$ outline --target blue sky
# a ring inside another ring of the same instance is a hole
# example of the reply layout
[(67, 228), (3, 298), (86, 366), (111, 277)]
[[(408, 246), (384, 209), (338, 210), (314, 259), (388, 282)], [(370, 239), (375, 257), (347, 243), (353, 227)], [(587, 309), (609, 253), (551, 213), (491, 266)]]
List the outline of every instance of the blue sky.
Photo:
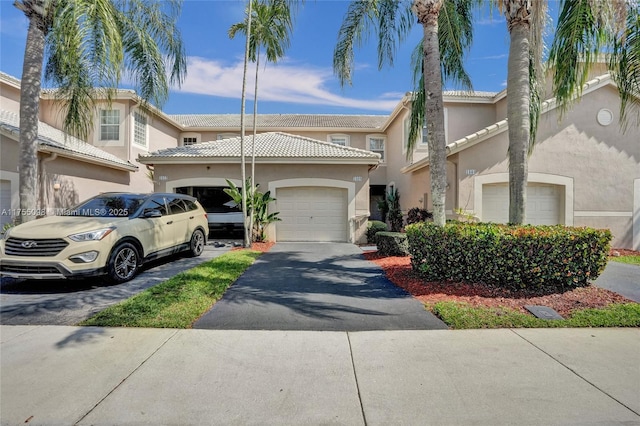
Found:
[[(392, 110), (404, 93), (412, 89), (410, 63), (411, 52), (422, 36), (421, 25), (415, 25), (411, 36), (398, 48), (394, 66), (378, 70), (374, 36), (355, 52), (356, 67), (352, 85), (341, 87), (332, 70), (332, 56), (339, 28), (348, 6), (348, 1), (326, 0), (307, 1), (298, 11), (290, 47), (284, 59), (276, 64), (268, 64), (260, 69), (258, 103), (259, 113), (386, 114)], [(179, 24), (188, 54), (187, 78), (181, 88), (174, 88), (167, 103), (161, 107), (167, 113), (239, 113), (243, 62), (244, 40), (241, 36), (231, 41), (226, 33), (232, 24), (242, 20), (246, 3), (242, 1), (209, 1), (185, 0)], [(467, 56), (466, 65), (476, 91), (501, 91), (506, 85), (509, 40), (504, 17), (496, 15), (493, 19), (486, 13), (476, 13), (474, 44)], [(21, 73), (28, 20), (13, 6), (13, 1), (0, 0), (0, 70), (19, 78)], [(250, 65), (247, 111), (252, 112), (253, 74), (256, 66)]]

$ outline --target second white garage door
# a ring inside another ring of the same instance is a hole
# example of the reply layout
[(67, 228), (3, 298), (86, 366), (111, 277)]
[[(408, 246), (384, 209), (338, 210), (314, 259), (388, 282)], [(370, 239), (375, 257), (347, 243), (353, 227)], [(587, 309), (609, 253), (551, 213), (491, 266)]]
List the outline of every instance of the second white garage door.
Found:
[(282, 221), (276, 223), (276, 235), (277, 241), (334, 241), (341, 242), (348, 241), (347, 232), (348, 228), (347, 207), (347, 189), (324, 187), (291, 187), (293, 188), (278, 188), (276, 196), (276, 208)]
[[(527, 185), (527, 198), (526, 223), (537, 225), (548, 225), (561, 224), (561, 187), (557, 185), (541, 184), (532, 183)], [(482, 203), (482, 222), (508, 223), (509, 211), (509, 193), (508, 184), (483, 184)]]

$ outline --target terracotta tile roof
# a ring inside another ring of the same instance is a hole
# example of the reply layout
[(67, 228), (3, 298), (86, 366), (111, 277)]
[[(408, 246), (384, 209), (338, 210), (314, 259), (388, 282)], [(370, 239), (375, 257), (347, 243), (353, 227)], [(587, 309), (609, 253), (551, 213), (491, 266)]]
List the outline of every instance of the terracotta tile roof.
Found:
[[(313, 114), (258, 114), (257, 128), (338, 128), (361, 129), (380, 129), (388, 119), (388, 115), (335, 115)], [(207, 127), (240, 128), (240, 114), (184, 114), (167, 116), (186, 127)], [(253, 123), (253, 115), (246, 115), (246, 122), (247, 128), (251, 128)]]
[[(131, 163), (115, 156), (77, 138), (67, 135), (62, 131), (42, 122), (39, 122), (38, 129), (38, 138), (39, 150), (48, 151), (47, 147), (57, 153), (65, 153), (75, 158), (83, 158), (98, 162), (107, 165), (134, 171), (139, 168)], [(19, 122), (19, 115), (14, 112), (4, 110), (0, 110), (0, 129), (8, 132), (16, 136), (20, 135)]]
[[(380, 158), (379, 154), (369, 151), (350, 147), (346, 147), (327, 142), (280, 132), (259, 133), (256, 137), (256, 145), (255, 154), (258, 159), (284, 159), (353, 160), (370, 164), (377, 164)], [(164, 159), (227, 158), (240, 158), (240, 136), (227, 139), (201, 143), (193, 145), (165, 149), (140, 156), (140, 162), (148, 163), (158, 159)], [(252, 149), (252, 136), (247, 136), (245, 140), (245, 155), (250, 157)]]

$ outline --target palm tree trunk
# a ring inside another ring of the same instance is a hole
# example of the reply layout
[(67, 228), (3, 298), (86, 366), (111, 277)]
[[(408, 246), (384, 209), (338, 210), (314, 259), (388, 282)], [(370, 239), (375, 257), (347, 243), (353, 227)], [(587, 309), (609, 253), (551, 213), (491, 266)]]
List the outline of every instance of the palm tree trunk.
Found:
[(39, 106), (42, 73), (45, 45), (45, 34), (38, 24), (38, 17), (32, 17), (29, 22), (22, 74), (20, 108), (20, 149), (19, 176), (20, 222), (25, 222), (35, 219), (36, 215), (38, 187), (38, 144), (37, 140), (38, 134)]
[(508, 74), (507, 85), (508, 89), (507, 102), (508, 131), (509, 139), (509, 223), (524, 224), (526, 217), (526, 202), (528, 167), (527, 155), (529, 151), (530, 137), (530, 120), (529, 112), (530, 100), (529, 67), (529, 24), (523, 20), (518, 20), (516, 25), (509, 23), (510, 33), (510, 47), (508, 65)]
[(446, 144), (444, 124), (444, 113), (442, 93), (442, 83), (440, 57), (438, 37), (438, 15), (443, 4), (443, 0), (414, 1), (414, 10), (418, 16), (418, 20), (423, 26), (423, 54), (425, 95), (425, 108), (427, 124), (432, 203), (433, 207), (433, 221), (438, 226), (444, 226), (446, 221), (445, 207), (446, 187)]
[[(257, 114), (258, 92), (258, 79), (259, 65), (260, 53), (258, 49), (256, 53), (256, 71), (255, 80), (254, 97), (253, 120), (253, 138), (251, 158), (251, 173), (252, 195), (255, 199), (255, 190), (257, 183), (255, 176), (255, 147), (257, 131), (256, 129), (257, 123)], [(255, 215), (254, 206), (254, 199), (252, 199), (250, 210), (249, 226), (251, 241), (253, 241), (254, 215)]]
[(251, 243), (249, 236), (247, 214), (247, 203), (246, 172), (244, 148), (245, 146), (245, 114), (246, 92), (247, 69), (249, 60), (249, 43), (251, 31), (252, 1), (249, 0), (247, 24), (247, 33), (245, 51), (242, 86), (241, 103), (241, 134), (240, 149), (242, 188), (242, 207), (243, 217), (244, 239), (244, 247), (246, 248), (250, 247)]

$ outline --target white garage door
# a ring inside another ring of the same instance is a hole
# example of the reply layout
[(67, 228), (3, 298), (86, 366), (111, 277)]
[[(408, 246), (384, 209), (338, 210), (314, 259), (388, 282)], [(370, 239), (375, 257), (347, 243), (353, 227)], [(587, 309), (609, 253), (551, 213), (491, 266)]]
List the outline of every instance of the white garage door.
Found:
[[(527, 185), (527, 199), (526, 222), (535, 225), (552, 225), (562, 223), (561, 218), (561, 187), (557, 185), (538, 184), (532, 183)], [(508, 223), (509, 209), (509, 193), (508, 184), (483, 184), (482, 207), (482, 220), (485, 222)]]
[(11, 208), (11, 182), (7, 180), (0, 180), (0, 210), (2, 210), (0, 217), (0, 229), (6, 223), (10, 223), (12, 219), (10, 210)]
[(276, 237), (278, 241), (347, 241), (347, 193), (346, 189), (324, 187), (293, 187), (278, 189), (276, 195), (276, 208), (282, 221), (276, 223)]

